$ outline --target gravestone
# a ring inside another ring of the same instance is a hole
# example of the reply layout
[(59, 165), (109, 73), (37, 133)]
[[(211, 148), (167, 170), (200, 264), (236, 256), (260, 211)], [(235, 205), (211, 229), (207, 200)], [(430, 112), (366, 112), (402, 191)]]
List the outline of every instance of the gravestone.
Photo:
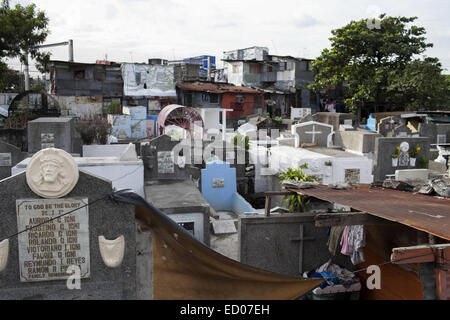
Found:
[(215, 211), (233, 211), (236, 215), (249, 213), (257, 211), (237, 192), (236, 168), (232, 168), (229, 163), (220, 161), (214, 161), (206, 164), (206, 168), (201, 170), (201, 185), (202, 195)]
[(190, 232), (195, 238), (209, 246), (210, 240), (209, 224), (210, 210), (210, 206), (205, 200), (200, 192), (194, 184), (190, 181), (178, 181), (161, 180), (157, 181), (152, 181), (145, 187), (146, 199), (167, 215), (178, 224)]
[(287, 215), (273, 215), (269, 217), (261, 216), (240, 216), (238, 225), (240, 262), (258, 268), (290, 276), (301, 276), (305, 272), (318, 268), (330, 259), (336, 263), (350, 270), (355, 269), (348, 257), (340, 254), (333, 256), (329, 252), (327, 243), (328, 239), (327, 228), (315, 228), (314, 213), (294, 213)]
[[(136, 269), (136, 225), (134, 215), (134, 206), (112, 201), (107, 197), (113, 189), (110, 182), (80, 171), (70, 155), (59, 149), (45, 149), (35, 154), (29, 163), (27, 171), (0, 181), (0, 198), (2, 199), (0, 233), (1, 240), (9, 237), (9, 255), (6, 267), (0, 274), (0, 299), (136, 299)], [(67, 279), (78, 269), (80, 277), (80, 289), (68, 289)], [(11, 236), (27, 228), (34, 228), (15, 236)]]
[(29, 121), (27, 126), (28, 142), (28, 153), (35, 153), (42, 149), (49, 148), (58, 148), (64, 150), (69, 153), (74, 153), (74, 137), (75, 135), (74, 122), (73, 118), (48, 118), (44, 117), (31, 121)]
[(28, 155), (22, 152), (19, 148), (4, 142), (0, 141), (0, 180), (5, 178), (11, 176), (11, 168), (24, 159)]
[(405, 120), (398, 116), (392, 116), (381, 119), (378, 125), (378, 132), (385, 137), (406, 137), (411, 136), (412, 132), (406, 125)]
[(334, 133), (333, 126), (331, 125), (313, 121), (309, 121), (311, 122), (306, 122), (297, 124), (292, 126), (292, 134), (296, 136), (296, 141), (295, 146), (298, 147), (305, 143), (308, 144), (316, 144), (320, 147), (330, 147), (332, 144), (332, 137)]
[(249, 179), (254, 177), (254, 171), (247, 171), (246, 168), (249, 168), (249, 154), (242, 145), (235, 146), (234, 144), (224, 141), (220, 139), (216, 139), (211, 143), (205, 145), (205, 157), (209, 159), (209, 154), (216, 157), (218, 160), (226, 162), (230, 164), (232, 168), (236, 168), (236, 172), (237, 186), (239, 192), (243, 194), (252, 193), (254, 192), (249, 189)]
[(149, 141), (149, 143), (141, 146), (141, 156), (144, 162), (144, 181), (164, 179), (175, 180), (184, 180), (188, 178), (189, 172), (185, 167), (190, 165), (189, 162), (192, 164), (191, 158), (192, 148), (190, 144), (190, 140), (176, 140), (167, 135), (162, 135)]
[[(382, 181), (386, 179), (386, 175), (394, 175), (396, 170), (409, 169), (421, 169), (422, 163), (421, 159), (423, 158), (429, 160), (430, 158), (430, 139), (423, 137), (398, 137), (394, 138), (380, 137), (375, 139), (374, 164), (374, 181)], [(420, 147), (420, 150), (415, 159), (415, 163), (412, 163), (409, 153), (411, 149), (416, 147)], [(392, 155), (396, 152), (397, 148), (401, 148), (397, 158), (393, 160)]]

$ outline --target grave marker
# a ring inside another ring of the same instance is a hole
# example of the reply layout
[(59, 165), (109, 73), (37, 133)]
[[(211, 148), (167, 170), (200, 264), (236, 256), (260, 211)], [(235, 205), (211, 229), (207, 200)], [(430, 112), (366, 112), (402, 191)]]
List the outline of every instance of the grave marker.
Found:
[[(139, 268), (136, 263), (136, 224), (134, 216), (134, 206), (122, 203), (117, 203), (109, 199), (112, 189), (111, 182), (78, 170), (74, 159), (61, 149), (44, 149), (34, 155), (28, 163), (26, 171), (0, 181), (0, 197), (2, 204), (0, 211), (1, 222), (0, 227), (0, 241), (9, 238), (9, 258), (4, 269), (0, 275), (0, 299), (137, 299), (137, 286), (136, 275)], [(72, 275), (66, 271), (80, 268), (81, 281), (79, 290), (68, 290), (67, 279)], [(123, 245), (121, 253), (117, 251), (122, 247), (118, 243)], [(115, 259), (123, 254), (123, 259)], [(120, 263), (112, 265), (111, 261)]]
[(298, 147), (305, 143), (308, 144), (316, 144), (321, 147), (330, 147), (332, 144), (332, 137), (334, 133), (333, 126), (326, 124), (313, 121), (301, 123), (295, 125), (291, 127), (292, 134), (296, 136), (295, 146)]

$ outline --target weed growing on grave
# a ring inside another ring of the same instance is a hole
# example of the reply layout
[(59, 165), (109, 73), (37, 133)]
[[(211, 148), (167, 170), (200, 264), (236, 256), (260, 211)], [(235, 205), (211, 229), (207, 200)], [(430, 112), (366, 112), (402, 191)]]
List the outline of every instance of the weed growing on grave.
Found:
[(245, 145), (245, 150), (248, 151), (249, 149), (249, 138), (248, 136), (244, 136), (239, 133), (237, 133), (235, 137), (232, 139), (232, 143), (237, 146), (241, 146), (241, 147)]
[[(310, 175), (303, 173), (302, 169), (307, 169), (307, 164), (303, 164), (300, 168), (296, 169), (289, 168), (286, 172), (281, 173), (279, 176), (281, 185), (285, 181), (292, 180), (296, 181), (311, 182), (317, 182), (316, 178)], [(282, 201), (282, 205), (287, 204), (288, 206), (289, 212), (299, 211), (300, 212), (307, 212), (307, 205), (309, 202), (309, 197), (296, 194), (290, 195), (284, 197)]]

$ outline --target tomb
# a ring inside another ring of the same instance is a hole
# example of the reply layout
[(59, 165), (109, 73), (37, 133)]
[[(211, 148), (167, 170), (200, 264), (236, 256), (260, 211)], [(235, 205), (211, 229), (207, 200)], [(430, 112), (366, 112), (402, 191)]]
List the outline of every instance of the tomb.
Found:
[(310, 121), (297, 124), (292, 126), (292, 135), (295, 135), (295, 147), (299, 148), (304, 144), (309, 144), (316, 145), (322, 147), (329, 147), (333, 145), (333, 141), (332, 140), (334, 132), (332, 125), (322, 123), (313, 121)]
[(11, 168), (24, 159), (28, 155), (23, 152), (17, 147), (4, 142), (0, 141), (0, 180), (5, 178), (11, 176)]
[[(114, 202), (108, 197), (112, 191), (112, 182), (79, 170), (70, 155), (59, 149), (46, 149), (34, 154), (26, 171), (0, 181), (0, 196), (2, 203), (0, 214), (3, 222), (0, 226), (0, 240), (9, 237), (9, 256), (5, 268), (0, 274), (0, 299), (52, 299), (77, 300), (107, 299), (119, 300), (143, 298), (137, 295), (137, 285), (136, 277), (138, 266), (136, 262), (136, 225), (134, 215), (134, 206), (127, 204)], [(74, 283), (68, 277), (79, 274), (79, 288), (70, 287)], [(48, 171), (42, 168), (51, 163), (58, 170)], [(23, 232), (25, 228), (36, 228)]]
[(62, 149), (69, 153), (80, 153), (80, 150), (74, 150), (75, 140), (74, 142), (75, 131), (73, 118), (47, 118), (43, 117), (28, 122), (27, 128), (28, 132), (28, 153), (35, 153), (42, 149), (49, 148), (57, 148)]

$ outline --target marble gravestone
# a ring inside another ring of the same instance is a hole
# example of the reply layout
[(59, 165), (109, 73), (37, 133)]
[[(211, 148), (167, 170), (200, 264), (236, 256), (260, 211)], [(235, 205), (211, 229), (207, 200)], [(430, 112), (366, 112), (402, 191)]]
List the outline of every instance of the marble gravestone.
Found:
[(11, 168), (21, 161), (25, 158), (27, 154), (23, 152), (17, 147), (4, 142), (0, 141), (0, 180), (5, 178), (11, 176)]
[(313, 121), (310, 121), (297, 124), (292, 126), (291, 130), (293, 135), (295, 135), (295, 147), (301, 147), (302, 144), (315, 144), (320, 147), (330, 147), (332, 144), (332, 137), (334, 133), (333, 126), (331, 125)]
[[(112, 201), (107, 197), (112, 191), (111, 182), (78, 170), (73, 158), (61, 149), (43, 149), (32, 157), (27, 167), (27, 171), (0, 181), (0, 196), (2, 203), (0, 214), (2, 221), (0, 225), (0, 242), (9, 237), (8, 259), (5, 269), (0, 271), (0, 299), (137, 299), (136, 270), (136, 224), (134, 214), (134, 206)], [(80, 273), (80, 289), (69, 289), (67, 280), (77, 269)], [(24, 230), (28, 230), (16, 236), (10, 236)]]
[(72, 118), (66, 118), (62, 117), (58, 118), (53, 118), (44, 117), (31, 121), (29, 121), (27, 126), (28, 142), (28, 153), (35, 153), (42, 149), (49, 148), (57, 148), (62, 149), (69, 153), (74, 153), (75, 134), (74, 121)]

